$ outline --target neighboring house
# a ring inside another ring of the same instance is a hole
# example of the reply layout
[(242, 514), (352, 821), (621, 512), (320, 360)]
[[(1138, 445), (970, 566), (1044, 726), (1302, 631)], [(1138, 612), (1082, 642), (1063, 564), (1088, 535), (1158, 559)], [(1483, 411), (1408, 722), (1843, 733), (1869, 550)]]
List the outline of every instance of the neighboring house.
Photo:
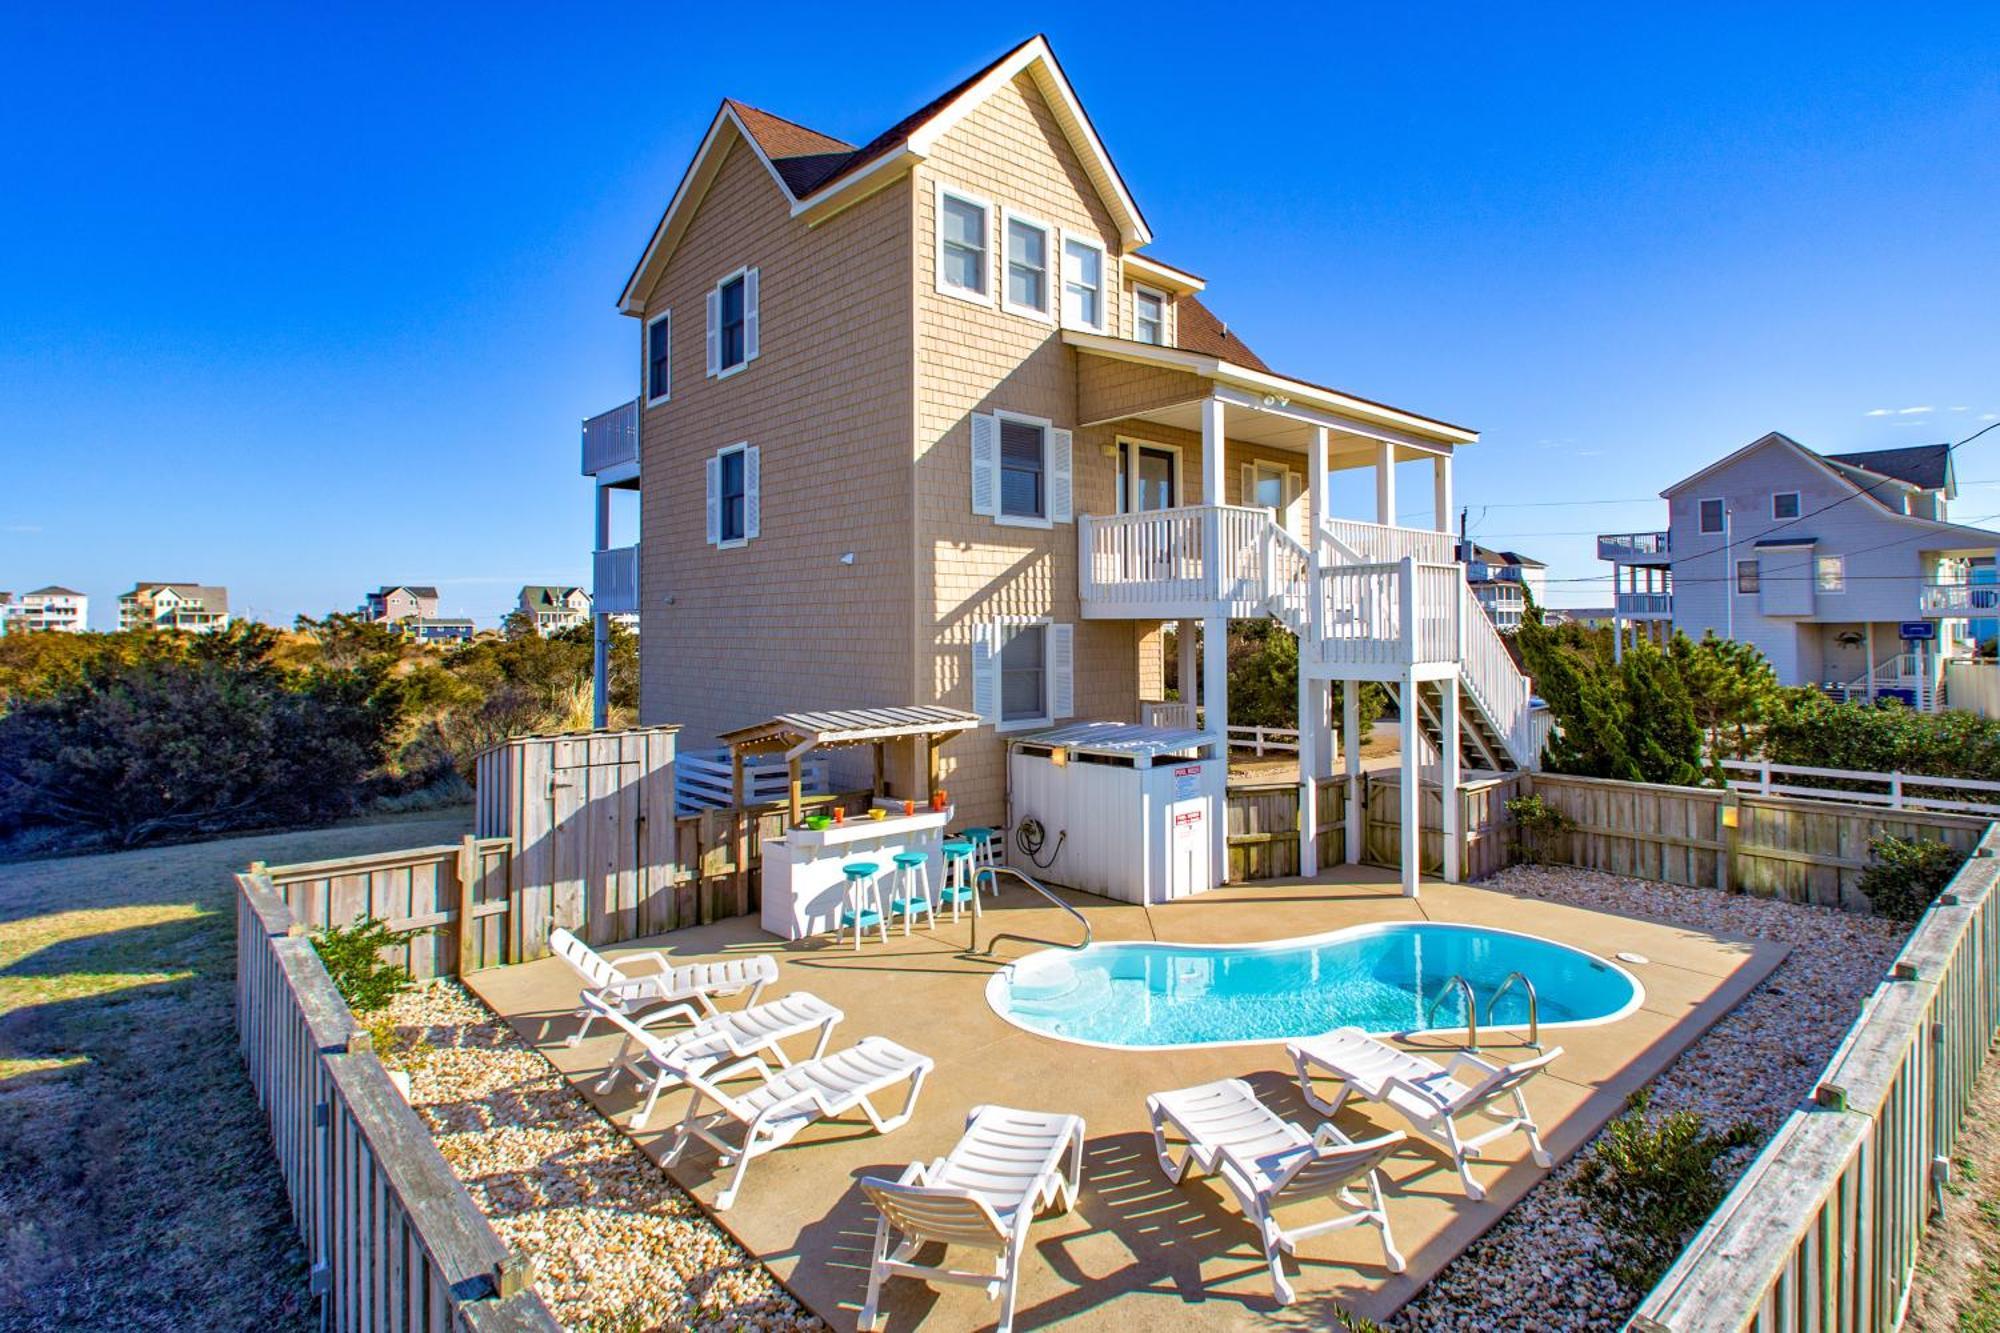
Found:
[(590, 618), (592, 609), (590, 592), (582, 588), (546, 585), (526, 585), (520, 591), (516, 610), (530, 617), (537, 631), (544, 636), (585, 623)]
[(17, 596), (0, 592), (0, 632), (50, 631), (80, 633), (87, 629), (88, 597), (84, 594), (61, 586), (50, 586)]
[[(639, 400), (585, 423), (583, 471), (599, 480), (599, 556), (609, 489), (637, 485), (642, 513), (628, 596), (641, 617), (641, 722), (678, 722), (690, 749), (779, 712), (852, 706), (945, 705), (978, 713), (989, 723), (945, 744), (943, 779), (968, 822), (1005, 818), (1007, 740), (1063, 720), (1193, 719), (1164, 700), (1164, 623), (1179, 622), (1180, 680), (1201, 680), (1210, 735), (1227, 726), (1227, 621), (1272, 616), (1300, 636), (1308, 782), (1329, 764), (1328, 682), (1376, 678), (1424, 693), (1423, 717), (1498, 768), (1525, 750), (1527, 690), (1464, 584), (1450, 531), (1394, 527), (1399, 478), (1420, 467), (1440, 529), (1450, 524), (1453, 451), (1478, 439), (1472, 430), (1274, 371), (1206, 304), (1204, 279), (1142, 252), (1153, 238), (1145, 218), (1045, 41), (1036, 37), (860, 147), (733, 101), (723, 101), (620, 298), (636, 329)], [(1329, 469), (1373, 469), (1373, 523), (1328, 513)], [(1460, 695), (1459, 624), (1490, 674)], [(889, 785), (921, 785), (893, 756)]]
[(1970, 649), (1966, 623), (1978, 611), (1992, 611), (2000, 590), (1972, 582), (1973, 563), (1994, 556), (2000, 533), (1951, 523), (1946, 514), (1957, 489), (1948, 445), (1822, 455), (1774, 431), (1665, 490), (1670, 522), (1667, 531), (1599, 536), (1599, 556), (1613, 563), (1621, 646), (1627, 625), (1659, 625), (1699, 638), (1709, 632), (1751, 643), (1769, 659), (1783, 684), (1822, 686), (1843, 697), (1897, 696), (1921, 708), (1936, 707), (1942, 660)]
[(142, 582), (119, 598), (119, 630), (149, 629), (211, 632), (226, 627), (230, 620), (227, 588), (183, 582)]
[(1612, 627), (1616, 618), (1614, 607), (1590, 607), (1586, 608), (1546, 608), (1543, 621), (1549, 625), (1574, 624), (1591, 629)]
[(366, 595), (359, 612), (372, 622), (389, 623), (413, 620), (432, 620), (437, 617), (440, 599), (436, 587), (423, 585), (385, 585)]
[(466, 618), (448, 618), (421, 617), (398, 622), (409, 636), (421, 642), (432, 643), (468, 642), (475, 637), (476, 630), (473, 620)]
[(1497, 551), (1473, 543), (1465, 561), (1467, 583), (1497, 629), (1509, 633), (1519, 628), (1530, 596), (1538, 607), (1546, 604), (1546, 567), (1544, 563), (1510, 551)]

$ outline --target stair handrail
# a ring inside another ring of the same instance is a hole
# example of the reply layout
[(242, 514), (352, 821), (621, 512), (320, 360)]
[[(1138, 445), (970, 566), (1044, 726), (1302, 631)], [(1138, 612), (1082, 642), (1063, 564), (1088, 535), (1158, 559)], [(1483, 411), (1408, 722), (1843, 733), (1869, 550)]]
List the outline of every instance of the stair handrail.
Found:
[(1497, 1007), (1499, 1001), (1517, 981), (1525, 991), (1528, 1001), (1529, 1034), (1528, 1045), (1530, 1049), (1540, 1050), (1538, 1007), (1538, 995), (1533, 983), (1522, 971), (1516, 970), (1509, 973), (1488, 1001), (1487, 1017), (1489, 1026), (1498, 1026)]
[(1460, 625), (1464, 647), (1460, 673), (1467, 690), (1506, 743), (1514, 762), (1525, 767), (1537, 757), (1524, 752), (1531, 739), (1532, 688), (1528, 677), (1516, 667), (1500, 635), (1468, 584), (1462, 590)]
[(1432, 1030), (1431, 1020), (1439, 1004), (1455, 989), (1464, 996), (1467, 1016), (1467, 1038), (1466, 1049), (1475, 1053), (1480, 1049), (1478, 1036), (1477, 999), (1470, 982), (1460, 973), (1451, 976), (1426, 1008), (1420, 1030)]
[[(975, 909), (972, 919), (969, 952), (992, 957), (995, 946), (1004, 939), (1073, 951), (1089, 948), (1093, 941), (1093, 933), (1090, 923), (1076, 907), (1059, 897), (1033, 877), (1012, 865), (983, 865), (974, 872), (973, 881)], [(1084, 931), (1081, 943), (1068, 944), (1004, 932), (991, 937), (984, 952), (978, 948), (977, 933), (981, 915), (976, 906), (980, 875), (991, 875), (994, 881), (994, 890), (997, 896), (997, 878), (1000, 873), (1010, 874), (1078, 921)]]

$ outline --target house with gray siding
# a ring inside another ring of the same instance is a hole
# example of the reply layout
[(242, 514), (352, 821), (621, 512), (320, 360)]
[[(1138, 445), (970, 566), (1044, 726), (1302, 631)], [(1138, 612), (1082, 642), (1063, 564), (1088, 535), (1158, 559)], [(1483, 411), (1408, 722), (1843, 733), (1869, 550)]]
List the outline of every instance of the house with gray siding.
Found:
[(1621, 653), (1627, 635), (1677, 630), (1697, 639), (1708, 632), (1753, 644), (1768, 658), (1785, 685), (1819, 685), (1842, 697), (1899, 697), (1919, 708), (1936, 707), (1943, 660), (1972, 651), (1968, 620), (2000, 590), (1972, 583), (1973, 562), (1993, 558), (2000, 533), (1952, 523), (1947, 511), (1957, 491), (1949, 445), (1932, 445), (1860, 453), (1820, 454), (1775, 431), (1665, 489), (1670, 522), (1666, 531), (1600, 535), (1599, 556), (1612, 563), (1616, 588), (1615, 627)]

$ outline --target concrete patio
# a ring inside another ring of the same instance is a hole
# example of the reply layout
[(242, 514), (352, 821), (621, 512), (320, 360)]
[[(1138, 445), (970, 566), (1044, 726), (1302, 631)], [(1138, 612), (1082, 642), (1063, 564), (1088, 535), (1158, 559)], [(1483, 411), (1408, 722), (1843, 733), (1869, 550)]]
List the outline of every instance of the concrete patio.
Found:
[[(1277, 1111), (1310, 1128), (1320, 1122), (1299, 1097), (1281, 1044), (1147, 1053), (1088, 1048), (1026, 1031), (1000, 1020), (983, 996), (995, 963), (965, 955), (970, 922), (866, 944), (859, 953), (818, 940), (785, 944), (742, 917), (614, 949), (614, 954), (660, 948), (677, 962), (770, 951), (785, 964), (773, 994), (808, 989), (846, 1011), (834, 1048), (880, 1033), (937, 1060), (913, 1122), (888, 1137), (874, 1135), (860, 1118), (810, 1129), (790, 1146), (754, 1162), (739, 1200), (719, 1220), (834, 1328), (852, 1329), (865, 1289), (875, 1219), (856, 1182), (948, 1151), (969, 1108), (985, 1102), (1082, 1114), (1089, 1128), (1083, 1195), (1075, 1212), (1037, 1223), (1021, 1279), (1018, 1325), (1031, 1328), (1060, 1321), (1084, 1328), (1328, 1326), (1334, 1304), (1374, 1319), (1388, 1317), (1541, 1178), (1518, 1136), (1499, 1142), (1477, 1172), (1489, 1196), (1470, 1203), (1445, 1157), (1414, 1139), (1384, 1172), (1391, 1219), (1409, 1271), (1388, 1275), (1373, 1230), (1343, 1231), (1302, 1246), (1293, 1307), (1277, 1307), (1255, 1235), (1226, 1194), (1204, 1178), (1169, 1187), (1155, 1162), (1143, 1102), (1147, 1093), (1233, 1075), (1247, 1078)], [(1392, 871), (1346, 866), (1313, 882), (1265, 880), (1150, 909), (1072, 894), (1098, 938), (1246, 942), (1288, 938), (1372, 922), (1428, 920), (1508, 927), (1609, 956), (1623, 950), (1651, 960), (1631, 967), (1646, 989), (1642, 1007), (1615, 1023), (1545, 1033), (1566, 1054), (1528, 1092), (1548, 1147), (1560, 1159), (1576, 1151), (1644, 1085), (1784, 959), (1784, 946), (1716, 937), (1681, 927), (1514, 897), (1480, 888), (1427, 882), (1418, 901), (1399, 896)], [(637, 1101), (629, 1081), (605, 1098), (590, 1089), (618, 1047), (610, 1034), (568, 1048), (577, 982), (557, 959), (469, 974), (465, 981), (623, 1129)], [(977, 1291), (892, 1280), (883, 1297), (890, 1328), (991, 1325), (996, 1308)], [(1064, 943), (1077, 937), (1075, 921), (1016, 885), (988, 907), (979, 938), (1004, 931)], [(707, 1206), (714, 1202), (715, 1156), (696, 1144), (671, 1174)], [(687, 1094), (670, 1093), (636, 1143), (656, 1161), (667, 1149)], [(1355, 1138), (1401, 1126), (1397, 1118), (1352, 1105), (1338, 1121)], [(1503, 1030), (1482, 1035), (1491, 1056), (1513, 1059), (1526, 1035)], [(1449, 1051), (1452, 1040), (1424, 1037), (1415, 1048)], [(1007, 942), (1002, 961), (1033, 949)]]

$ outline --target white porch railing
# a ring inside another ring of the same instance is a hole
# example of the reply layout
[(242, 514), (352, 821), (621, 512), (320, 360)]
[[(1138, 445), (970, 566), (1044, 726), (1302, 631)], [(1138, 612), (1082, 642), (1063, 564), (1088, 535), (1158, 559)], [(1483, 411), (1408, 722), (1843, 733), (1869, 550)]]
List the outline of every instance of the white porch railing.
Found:
[(1925, 585), (1920, 590), (1918, 614), (1925, 617), (1948, 618), (2000, 615), (2000, 585), (1955, 582)]
[(1150, 727), (1193, 730), (1198, 726), (1196, 706), (1184, 700), (1174, 701), (1141, 703), (1141, 724)]
[(1332, 541), (1354, 552), (1362, 563), (1385, 564), (1409, 558), (1423, 564), (1448, 564), (1456, 561), (1457, 541), (1452, 533), (1363, 522), (1356, 520), (1330, 518), (1322, 521), (1322, 530)]
[(620, 465), (637, 465), (639, 458), (638, 431), (638, 404), (636, 399), (585, 420), (582, 429), (582, 475), (594, 476)]
[(1620, 592), (1615, 595), (1615, 611), (1618, 616), (1630, 618), (1659, 618), (1670, 617), (1672, 613), (1672, 594), (1653, 592)]
[(1468, 604), (1461, 618), (1465, 626), (1460, 681), (1505, 741), (1518, 762), (1531, 766), (1539, 762), (1540, 752), (1547, 735), (1546, 710), (1533, 710), (1530, 680), (1516, 667), (1504, 641), (1486, 616), (1479, 613), (1475, 595), (1468, 586), (1464, 592)]
[(639, 608), (639, 546), (635, 544), (593, 552), (592, 611), (598, 614), (620, 614), (636, 612)]
[(1195, 506), (1110, 516), (1084, 515), (1078, 522), (1080, 589), (1087, 615), (1161, 619), (1218, 614), (1250, 619), (1267, 614), (1271, 594), (1282, 587), (1301, 600), (1307, 564), (1303, 548), (1275, 527), (1266, 509), (1240, 506)]
[(1670, 534), (1666, 531), (1599, 535), (1597, 539), (1598, 559), (1615, 560), (1666, 556), (1670, 550)]

